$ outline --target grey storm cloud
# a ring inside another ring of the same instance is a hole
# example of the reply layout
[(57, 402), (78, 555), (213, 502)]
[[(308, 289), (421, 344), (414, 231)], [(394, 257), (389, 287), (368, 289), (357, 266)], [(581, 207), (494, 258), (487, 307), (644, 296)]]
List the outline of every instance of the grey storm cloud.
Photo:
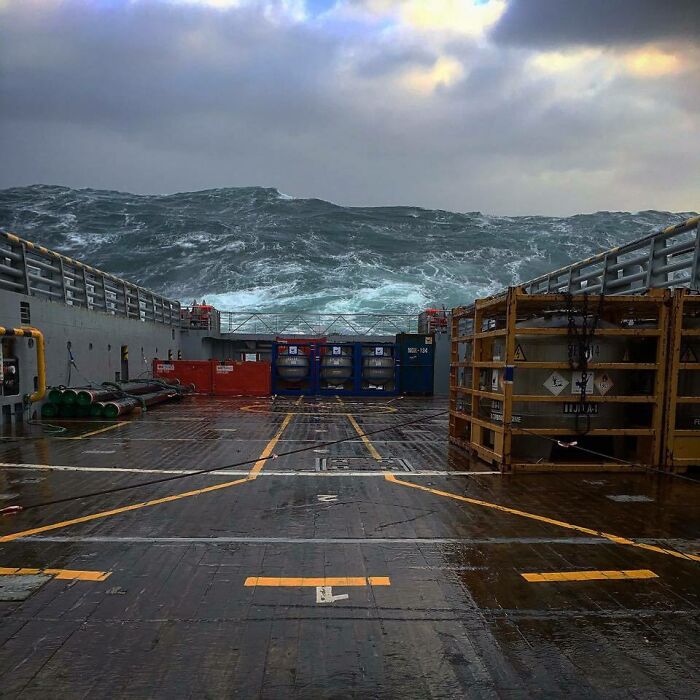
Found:
[[(48, 5), (41, 12), (18, 0), (0, 7), (0, 187), (39, 182), (143, 192), (169, 192), (228, 186), (270, 185), (290, 194), (361, 205), (403, 204), (498, 213), (564, 213), (600, 209), (696, 209), (690, 193), (700, 191), (698, 154), (687, 146), (700, 136), (697, 95), (689, 86), (698, 76), (697, 56), (682, 73), (648, 81), (624, 73), (604, 79), (581, 70), (573, 81), (531, 68), (532, 49), (462, 36), (415, 33), (335, 18), (332, 26), (270, 13), (276, 2), (248, 3), (223, 12), (206, 6), (146, 0), (107, 4), (69, 0)], [(450, 80), (425, 93), (405, 89), (416, 73), (429, 75), (442, 59), (462, 67)], [(512, 3), (497, 30), (502, 33), (513, 7)], [(658, 163), (674, 165), (660, 172)]]
[(676, 39), (698, 41), (698, 28), (700, 24), (700, 0), (511, 0), (491, 35), (496, 41), (531, 46), (547, 47), (577, 44), (596, 45), (614, 45)]

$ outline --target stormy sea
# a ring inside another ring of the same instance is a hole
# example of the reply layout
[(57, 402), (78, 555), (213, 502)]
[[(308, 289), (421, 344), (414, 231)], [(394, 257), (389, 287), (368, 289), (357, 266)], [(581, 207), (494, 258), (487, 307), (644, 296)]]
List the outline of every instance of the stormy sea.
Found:
[(0, 228), (187, 303), (204, 300), (226, 310), (343, 312), (412, 312), (431, 305), (453, 307), (620, 244), (691, 216), (693, 212), (599, 212), (562, 218), (542, 216), (493, 216), (476, 212), (459, 213), (413, 207), (347, 207), (316, 199), (296, 199), (269, 187), (226, 188), (176, 194), (148, 196), (109, 191), (40, 185), (0, 190)]

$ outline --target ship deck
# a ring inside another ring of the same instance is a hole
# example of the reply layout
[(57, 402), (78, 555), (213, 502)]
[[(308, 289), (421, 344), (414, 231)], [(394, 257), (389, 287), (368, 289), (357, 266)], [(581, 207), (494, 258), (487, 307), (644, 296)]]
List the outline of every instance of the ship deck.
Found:
[[(178, 475), (176, 480), (30, 509), (0, 520), (0, 693), (1, 697), (241, 698), (607, 697), (611, 698), (700, 697), (697, 657), (700, 652), (700, 483), (645, 474), (498, 474), (447, 443), (446, 402), (438, 400), (384, 399), (207, 399), (195, 397), (117, 422), (66, 422), (60, 435), (33, 424), (4, 434), (0, 443), (1, 506), (34, 504)], [(204, 475), (186, 475), (190, 471), (233, 464), (240, 465)]]

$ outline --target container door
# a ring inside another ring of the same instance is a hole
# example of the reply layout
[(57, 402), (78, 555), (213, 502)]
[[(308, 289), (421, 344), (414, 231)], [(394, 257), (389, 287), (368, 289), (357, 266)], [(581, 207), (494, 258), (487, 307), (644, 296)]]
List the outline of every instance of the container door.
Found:
[(401, 365), (400, 369), (401, 381), (401, 392), (408, 395), (433, 395), (434, 349), (434, 335), (403, 334), (398, 338), (401, 350)]

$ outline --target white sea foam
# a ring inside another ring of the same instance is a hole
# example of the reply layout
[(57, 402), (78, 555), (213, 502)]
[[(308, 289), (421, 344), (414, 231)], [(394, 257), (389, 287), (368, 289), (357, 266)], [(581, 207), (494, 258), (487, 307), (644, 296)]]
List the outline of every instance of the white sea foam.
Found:
[[(603, 212), (566, 218), (490, 216), (476, 212), (462, 214), (408, 207), (353, 209), (309, 199), (300, 199), (269, 189), (251, 188), (212, 190), (159, 197), (59, 187), (39, 186), (0, 191), (0, 225), (36, 242), (91, 261), (95, 265), (188, 303), (203, 297), (223, 309), (322, 311), (332, 313), (399, 311), (412, 312), (429, 304), (459, 305), (523, 281), (692, 215), (654, 212)], [(295, 199), (294, 207), (283, 203)]]

